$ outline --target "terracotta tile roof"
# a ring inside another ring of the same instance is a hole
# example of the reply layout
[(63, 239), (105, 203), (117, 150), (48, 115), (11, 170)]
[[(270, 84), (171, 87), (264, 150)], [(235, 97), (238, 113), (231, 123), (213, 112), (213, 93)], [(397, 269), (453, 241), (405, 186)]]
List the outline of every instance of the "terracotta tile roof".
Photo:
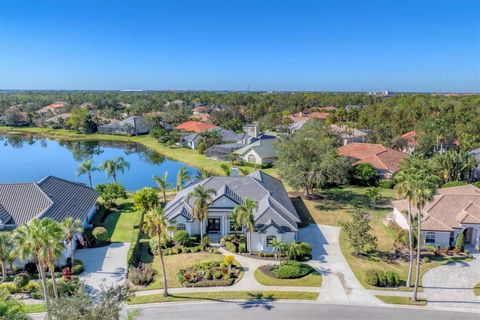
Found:
[(413, 131), (406, 132), (399, 137), (407, 141), (408, 145), (416, 145), (416, 131), (412, 130)]
[[(431, 202), (426, 205), (423, 211), (422, 230), (439, 231), (452, 231), (456, 228), (461, 228), (463, 224), (475, 224), (480, 223), (480, 189), (472, 185), (465, 185), (451, 188), (439, 189)], [(393, 206), (401, 212), (407, 210), (408, 204), (406, 200), (392, 201)], [(412, 214), (416, 215), (418, 211), (412, 207)]]
[(218, 127), (212, 124), (199, 121), (187, 121), (175, 127), (177, 129), (183, 130), (188, 132), (192, 132), (201, 133), (213, 128), (214, 128)]
[(379, 144), (359, 143), (350, 143), (338, 148), (337, 152), (341, 155), (359, 160), (353, 164), (368, 163), (377, 169), (389, 171), (393, 173), (398, 170), (400, 162), (408, 156), (407, 154), (396, 150), (385, 147)]

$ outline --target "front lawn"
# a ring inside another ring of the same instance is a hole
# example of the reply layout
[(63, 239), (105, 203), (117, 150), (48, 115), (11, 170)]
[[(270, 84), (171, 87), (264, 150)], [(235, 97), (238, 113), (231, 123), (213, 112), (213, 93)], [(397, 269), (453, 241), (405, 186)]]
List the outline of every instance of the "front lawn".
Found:
[(476, 296), (480, 296), (480, 283), (478, 284), (474, 287), (474, 293)]
[(256, 269), (254, 274), (255, 278), (260, 284), (268, 286), (295, 286), (316, 287), (320, 287), (322, 283), (322, 277), (318, 272), (314, 271), (303, 277), (294, 279), (282, 279), (270, 276), (261, 269), (261, 268)]
[(309, 292), (281, 291), (250, 291), (252, 292), (244, 291), (225, 291), (223, 292), (201, 292), (191, 293), (173, 294), (167, 297), (163, 297), (163, 295), (159, 294), (135, 297), (128, 302), (128, 304), (144, 304), (149, 303), (172, 302), (200, 300), (210, 300), (214, 301), (231, 300), (251, 300), (266, 299), (273, 300), (282, 299), (305, 300), (316, 300), (318, 297), (318, 293)]
[(376, 295), (377, 298), (383, 302), (388, 304), (407, 305), (422, 306), (426, 306), (427, 302), (425, 299), (420, 299), (416, 302), (412, 300), (412, 299), (408, 297), (394, 296), (388, 296)]
[(22, 305), (22, 307), (25, 313), (37, 313), (44, 312), (46, 311), (46, 307), (44, 303), (28, 304), (21, 303)]
[[(168, 287), (175, 288), (183, 287), (182, 285), (177, 279), (176, 275), (179, 270), (193, 264), (212, 261), (223, 261), (223, 255), (204, 252), (199, 252), (197, 253), (186, 253), (164, 256), (164, 259), (167, 276)], [(159, 289), (163, 288), (163, 275), (160, 264), (160, 260), (158, 256), (151, 256), (148, 252), (148, 242), (144, 242), (141, 248), (141, 263), (149, 263), (155, 271), (154, 281), (145, 287), (138, 287), (137, 290), (146, 290)]]

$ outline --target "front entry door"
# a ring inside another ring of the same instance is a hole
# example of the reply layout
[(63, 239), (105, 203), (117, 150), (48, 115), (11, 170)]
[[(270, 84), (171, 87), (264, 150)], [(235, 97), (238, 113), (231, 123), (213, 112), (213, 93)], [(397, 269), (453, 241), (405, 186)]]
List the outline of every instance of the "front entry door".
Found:
[(207, 232), (217, 234), (215, 233), (220, 233), (220, 218), (208, 218), (207, 228)]

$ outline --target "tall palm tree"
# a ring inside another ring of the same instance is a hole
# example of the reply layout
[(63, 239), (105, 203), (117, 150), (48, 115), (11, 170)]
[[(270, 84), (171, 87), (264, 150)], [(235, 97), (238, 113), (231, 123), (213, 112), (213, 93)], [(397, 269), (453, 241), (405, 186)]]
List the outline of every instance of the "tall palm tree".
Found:
[(79, 177), (82, 175), (87, 174), (88, 176), (90, 187), (94, 188), (93, 187), (91, 174), (93, 171), (97, 171), (100, 169), (94, 166), (93, 165), (93, 159), (89, 159), (82, 163), (81, 163), (77, 169), (77, 177)]
[(60, 258), (65, 249), (64, 238), (64, 234), (63, 230), (62, 225), (55, 221), (50, 219), (43, 219), (43, 224), (49, 235), (46, 237), (45, 250), (43, 254), (43, 259), (45, 260), (45, 264), (48, 268), (50, 272), (51, 277), (53, 286), (54, 296), (57, 299), (59, 296), (57, 284), (55, 274), (55, 261)]
[(178, 172), (177, 174), (176, 189), (177, 192), (183, 189), (186, 181), (190, 180), (190, 175), (186, 166), (182, 166)]
[(427, 176), (418, 176), (415, 183), (414, 191), (412, 199), (412, 203), (417, 209), (417, 245), (416, 268), (416, 275), (413, 296), (413, 300), (416, 301), (418, 300), (418, 295), (417, 297), (420, 272), (420, 270), (421, 236), (421, 229), (422, 211), (425, 206), (428, 202), (432, 201), (436, 188), (436, 186), (431, 177)]
[(119, 172), (124, 173), (126, 169), (130, 169), (130, 164), (122, 157), (117, 157), (116, 159), (112, 160), (107, 160), (101, 163), (100, 167), (99, 168), (105, 171), (107, 176), (108, 177), (112, 177), (115, 183), (117, 182), (117, 175), (116, 177), (117, 172)]
[(258, 202), (245, 198), (242, 205), (238, 205), (234, 208), (233, 213), (237, 215), (242, 224), (246, 227), (246, 231), (248, 231), (249, 235), (248, 247), (248, 251), (251, 252), (252, 250), (251, 246), (252, 234), (255, 230), (254, 211), (258, 209)]
[(164, 209), (161, 207), (159, 207), (155, 210), (151, 210), (145, 215), (145, 219), (143, 229), (151, 238), (156, 238), (158, 242), (158, 253), (160, 260), (163, 276), (163, 296), (169, 296), (168, 292), (167, 279), (165, 265), (163, 255), (163, 250), (161, 244), (168, 240), (170, 236), (172, 229), (169, 225), (164, 213)]
[(409, 262), (407, 280), (407, 287), (411, 287), (411, 280), (413, 268), (413, 245), (412, 212), (412, 201), (414, 194), (415, 182), (414, 171), (406, 169), (401, 170), (396, 174), (395, 178), (397, 182), (396, 186), (398, 197), (408, 200), (408, 211), (407, 215), (408, 226), (409, 258)]
[(232, 174), (232, 167), (229, 165), (225, 163), (221, 163), (223, 164), (220, 164), (220, 166), (225, 176), (231, 176)]
[(241, 228), (243, 226), (239, 217), (239, 216), (238, 212), (232, 212), (229, 219), (233, 222), (232, 226), (234, 229), (234, 233), (236, 239), (237, 237), (237, 230)]
[(285, 244), (280, 240), (278, 238), (274, 238), (270, 243), (270, 245), (274, 250), (275, 260), (278, 260), (282, 253), (282, 249), (283, 249)]
[(193, 205), (192, 212), (193, 216), (200, 221), (201, 227), (201, 241), (203, 241), (204, 226), (204, 222), (208, 217), (208, 205), (213, 199), (216, 193), (215, 189), (205, 189), (203, 185), (197, 185), (192, 192), (189, 193), (186, 198), (186, 202), (189, 202), (193, 197), (195, 200)]
[(162, 176), (163, 177), (155, 176), (154, 174), (153, 179), (157, 185), (159, 190), (161, 191), (163, 196), (163, 200), (164, 204), (167, 202), (166, 195), (166, 193), (169, 187), (169, 185), (167, 181), (168, 173), (168, 171), (165, 171)]
[(45, 226), (44, 220), (49, 218), (45, 218), (41, 220), (37, 219), (32, 220), (27, 224), (21, 225), (14, 231), (13, 238), (15, 246), (15, 253), (20, 260), (25, 261), (32, 261), (36, 264), (43, 287), (43, 292), (45, 301), (47, 308), (47, 316), (49, 317), (50, 302), (49, 295), (49, 291), (45, 272), (46, 268), (45, 261), (45, 248), (48, 242), (48, 230)]
[(70, 264), (71, 268), (73, 267), (74, 263), (74, 244), (76, 239), (76, 235), (79, 234), (83, 233), (84, 229), (80, 220), (76, 219), (75, 221), (72, 217), (67, 217), (62, 223), (62, 227), (65, 240), (67, 240), (69, 244), (70, 248)]
[(12, 250), (13, 252), (12, 238), (11, 234), (7, 232), (0, 232), (0, 265), (2, 269), (2, 282), (5, 281), (7, 277), (6, 266), (11, 256)]

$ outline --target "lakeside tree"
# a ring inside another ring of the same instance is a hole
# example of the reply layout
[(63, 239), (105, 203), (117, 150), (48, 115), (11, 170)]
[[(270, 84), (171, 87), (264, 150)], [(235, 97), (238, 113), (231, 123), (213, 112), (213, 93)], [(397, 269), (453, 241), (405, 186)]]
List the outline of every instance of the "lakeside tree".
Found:
[(342, 227), (346, 235), (346, 239), (349, 244), (354, 250), (355, 255), (364, 254), (372, 251), (376, 249), (377, 243), (377, 239), (372, 233), (372, 229), (370, 225), (371, 220), (370, 216), (367, 212), (361, 211), (356, 211), (352, 213), (350, 221), (342, 224)]
[(140, 210), (146, 212), (152, 210), (158, 206), (159, 202), (158, 195), (155, 189), (146, 187), (141, 189), (134, 193), (133, 198), (134, 205), (135, 209)]
[(72, 111), (70, 116), (67, 121), (67, 126), (71, 129), (83, 133), (90, 133), (96, 131), (96, 125), (93, 121), (88, 109), (86, 108), (76, 108), (72, 110)]
[(177, 174), (176, 189), (177, 192), (183, 189), (186, 182), (190, 180), (191, 179), (190, 175), (186, 166), (182, 166), (179, 170)]
[(168, 175), (168, 171), (165, 171), (162, 176), (163, 177), (155, 176), (154, 174), (153, 179), (156, 183), (158, 188), (162, 194), (163, 196), (163, 202), (165, 205), (167, 201), (166, 194), (167, 190), (168, 192), (169, 185), (167, 181)]
[(77, 177), (79, 177), (82, 175), (87, 174), (89, 181), (90, 187), (93, 188), (91, 173), (94, 171), (99, 171), (99, 168), (95, 167), (93, 164), (93, 159), (89, 159), (84, 162), (80, 164), (77, 170)]
[(276, 165), (282, 178), (286, 180), (290, 186), (297, 190), (303, 189), (305, 196), (312, 195), (315, 187), (323, 187), (329, 185), (336, 185), (346, 183), (348, 176), (349, 163), (347, 159), (338, 155), (336, 149), (338, 145), (338, 137), (334, 134), (319, 120), (313, 120), (306, 123), (303, 128), (290, 136), (282, 140), (276, 144), (277, 154), (277, 158)]
[(199, 220), (201, 227), (200, 226), (201, 243), (203, 243), (204, 229), (204, 222), (208, 217), (208, 207), (209, 203), (213, 200), (213, 197), (216, 193), (215, 189), (210, 188), (206, 190), (203, 185), (197, 185), (192, 192), (189, 193), (186, 198), (186, 202), (188, 202), (192, 199), (194, 199), (194, 203), (192, 209), (192, 213), (195, 219)]
[(95, 189), (99, 192), (100, 196), (104, 202), (106, 207), (109, 209), (113, 208), (116, 204), (116, 201), (120, 199), (127, 199), (127, 194), (124, 186), (120, 184), (116, 183), (109, 183), (107, 184), (98, 184)]
[(126, 169), (130, 169), (130, 164), (122, 157), (117, 157), (116, 159), (112, 160), (107, 160), (101, 163), (102, 164), (98, 167), (103, 170), (104, 170), (107, 176), (108, 177), (112, 177), (114, 182), (116, 183), (117, 181), (117, 172), (119, 172), (124, 173)]

